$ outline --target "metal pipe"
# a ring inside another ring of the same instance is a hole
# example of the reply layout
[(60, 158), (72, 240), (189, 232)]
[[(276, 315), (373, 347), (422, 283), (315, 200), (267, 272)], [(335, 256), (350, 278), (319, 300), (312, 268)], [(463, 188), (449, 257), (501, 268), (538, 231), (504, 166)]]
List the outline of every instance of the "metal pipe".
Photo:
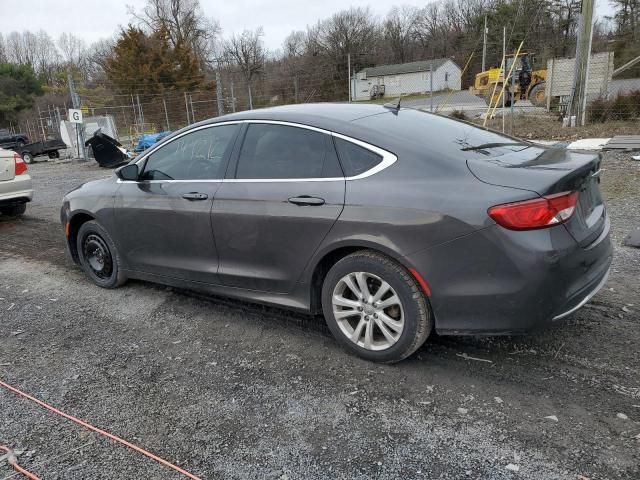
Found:
[(187, 120), (187, 124), (188, 126), (191, 122), (190, 123), (189, 107), (188, 102), (187, 93), (185, 90), (184, 94), (185, 104)]
[(167, 126), (167, 130), (171, 130), (169, 122), (168, 114), (167, 110), (166, 101), (163, 95), (163, 102), (165, 117)]

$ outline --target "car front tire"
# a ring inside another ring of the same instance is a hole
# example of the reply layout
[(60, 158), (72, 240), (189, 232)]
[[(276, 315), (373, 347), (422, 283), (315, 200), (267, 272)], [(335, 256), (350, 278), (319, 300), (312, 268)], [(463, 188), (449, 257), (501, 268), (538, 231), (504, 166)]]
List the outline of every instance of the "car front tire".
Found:
[(99, 224), (95, 221), (89, 221), (81, 225), (77, 235), (77, 250), (80, 264), (87, 275), (95, 284), (103, 288), (117, 288), (126, 282), (126, 277), (123, 272), (120, 256), (114, 243), (106, 230)]
[(417, 282), (405, 268), (394, 260), (376, 252), (364, 250), (348, 255), (336, 263), (326, 275), (322, 290), (322, 308), (329, 328), (338, 342), (348, 350), (367, 360), (384, 363), (398, 362), (412, 354), (424, 343), (432, 329), (432, 318), (427, 301)]

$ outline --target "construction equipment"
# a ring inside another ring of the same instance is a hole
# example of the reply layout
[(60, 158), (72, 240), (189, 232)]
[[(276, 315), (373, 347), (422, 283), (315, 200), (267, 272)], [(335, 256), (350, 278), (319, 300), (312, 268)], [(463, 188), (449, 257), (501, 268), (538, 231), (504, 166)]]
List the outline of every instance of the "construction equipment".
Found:
[(534, 60), (534, 54), (530, 52), (522, 52), (517, 55), (507, 55), (507, 64), (504, 69), (500, 68), (491, 68), (476, 75), (474, 85), (470, 89), (471, 93), (484, 99), (487, 105), (494, 106), (501, 101), (500, 95), (504, 82), (504, 72), (509, 72), (514, 61), (516, 62), (512, 74), (516, 78), (508, 77), (504, 91), (504, 105), (508, 107), (518, 100), (528, 99), (536, 107), (546, 107), (545, 84), (547, 73), (547, 69), (533, 70), (531, 66)]

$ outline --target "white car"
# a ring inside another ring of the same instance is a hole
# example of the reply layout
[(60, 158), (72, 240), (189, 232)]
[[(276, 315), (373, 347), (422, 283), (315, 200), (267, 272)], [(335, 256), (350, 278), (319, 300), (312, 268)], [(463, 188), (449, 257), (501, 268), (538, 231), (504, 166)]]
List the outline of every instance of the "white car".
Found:
[(23, 214), (26, 209), (26, 203), (30, 201), (33, 197), (32, 181), (28, 172), (28, 168), (21, 156), (12, 151), (0, 148), (0, 214), (10, 216), (17, 216)]

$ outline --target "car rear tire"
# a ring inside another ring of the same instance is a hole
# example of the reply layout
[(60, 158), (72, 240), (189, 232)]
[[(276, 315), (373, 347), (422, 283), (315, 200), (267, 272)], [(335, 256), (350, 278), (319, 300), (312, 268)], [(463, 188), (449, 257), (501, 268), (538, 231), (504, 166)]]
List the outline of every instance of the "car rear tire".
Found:
[(350, 351), (367, 360), (384, 363), (398, 362), (412, 354), (424, 343), (432, 329), (432, 319), (427, 300), (417, 282), (403, 266), (387, 256), (371, 251), (363, 250), (347, 256), (336, 263), (329, 271), (324, 280), (322, 290), (322, 307), (327, 324), (337, 341)]
[(88, 221), (81, 226), (77, 235), (77, 251), (81, 266), (89, 278), (97, 285), (103, 288), (117, 288), (126, 282), (126, 277), (123, 272), (119, 253), (113, 241), (105, 229), (99, 225), (96, 221)]
[(29, 152), (24, 152), (22, 153), (22, 157), (23, 161), (27, 164), (31, 164), (32, 163), (34, 158), (32, 154)]
[(24, 214), (26, 210), (26, 203), (21, 203), (19, 204), (2, 207), (0, 209), (0, 213), (3, 215), (15, 217), (15, 216), (19, 216)]

